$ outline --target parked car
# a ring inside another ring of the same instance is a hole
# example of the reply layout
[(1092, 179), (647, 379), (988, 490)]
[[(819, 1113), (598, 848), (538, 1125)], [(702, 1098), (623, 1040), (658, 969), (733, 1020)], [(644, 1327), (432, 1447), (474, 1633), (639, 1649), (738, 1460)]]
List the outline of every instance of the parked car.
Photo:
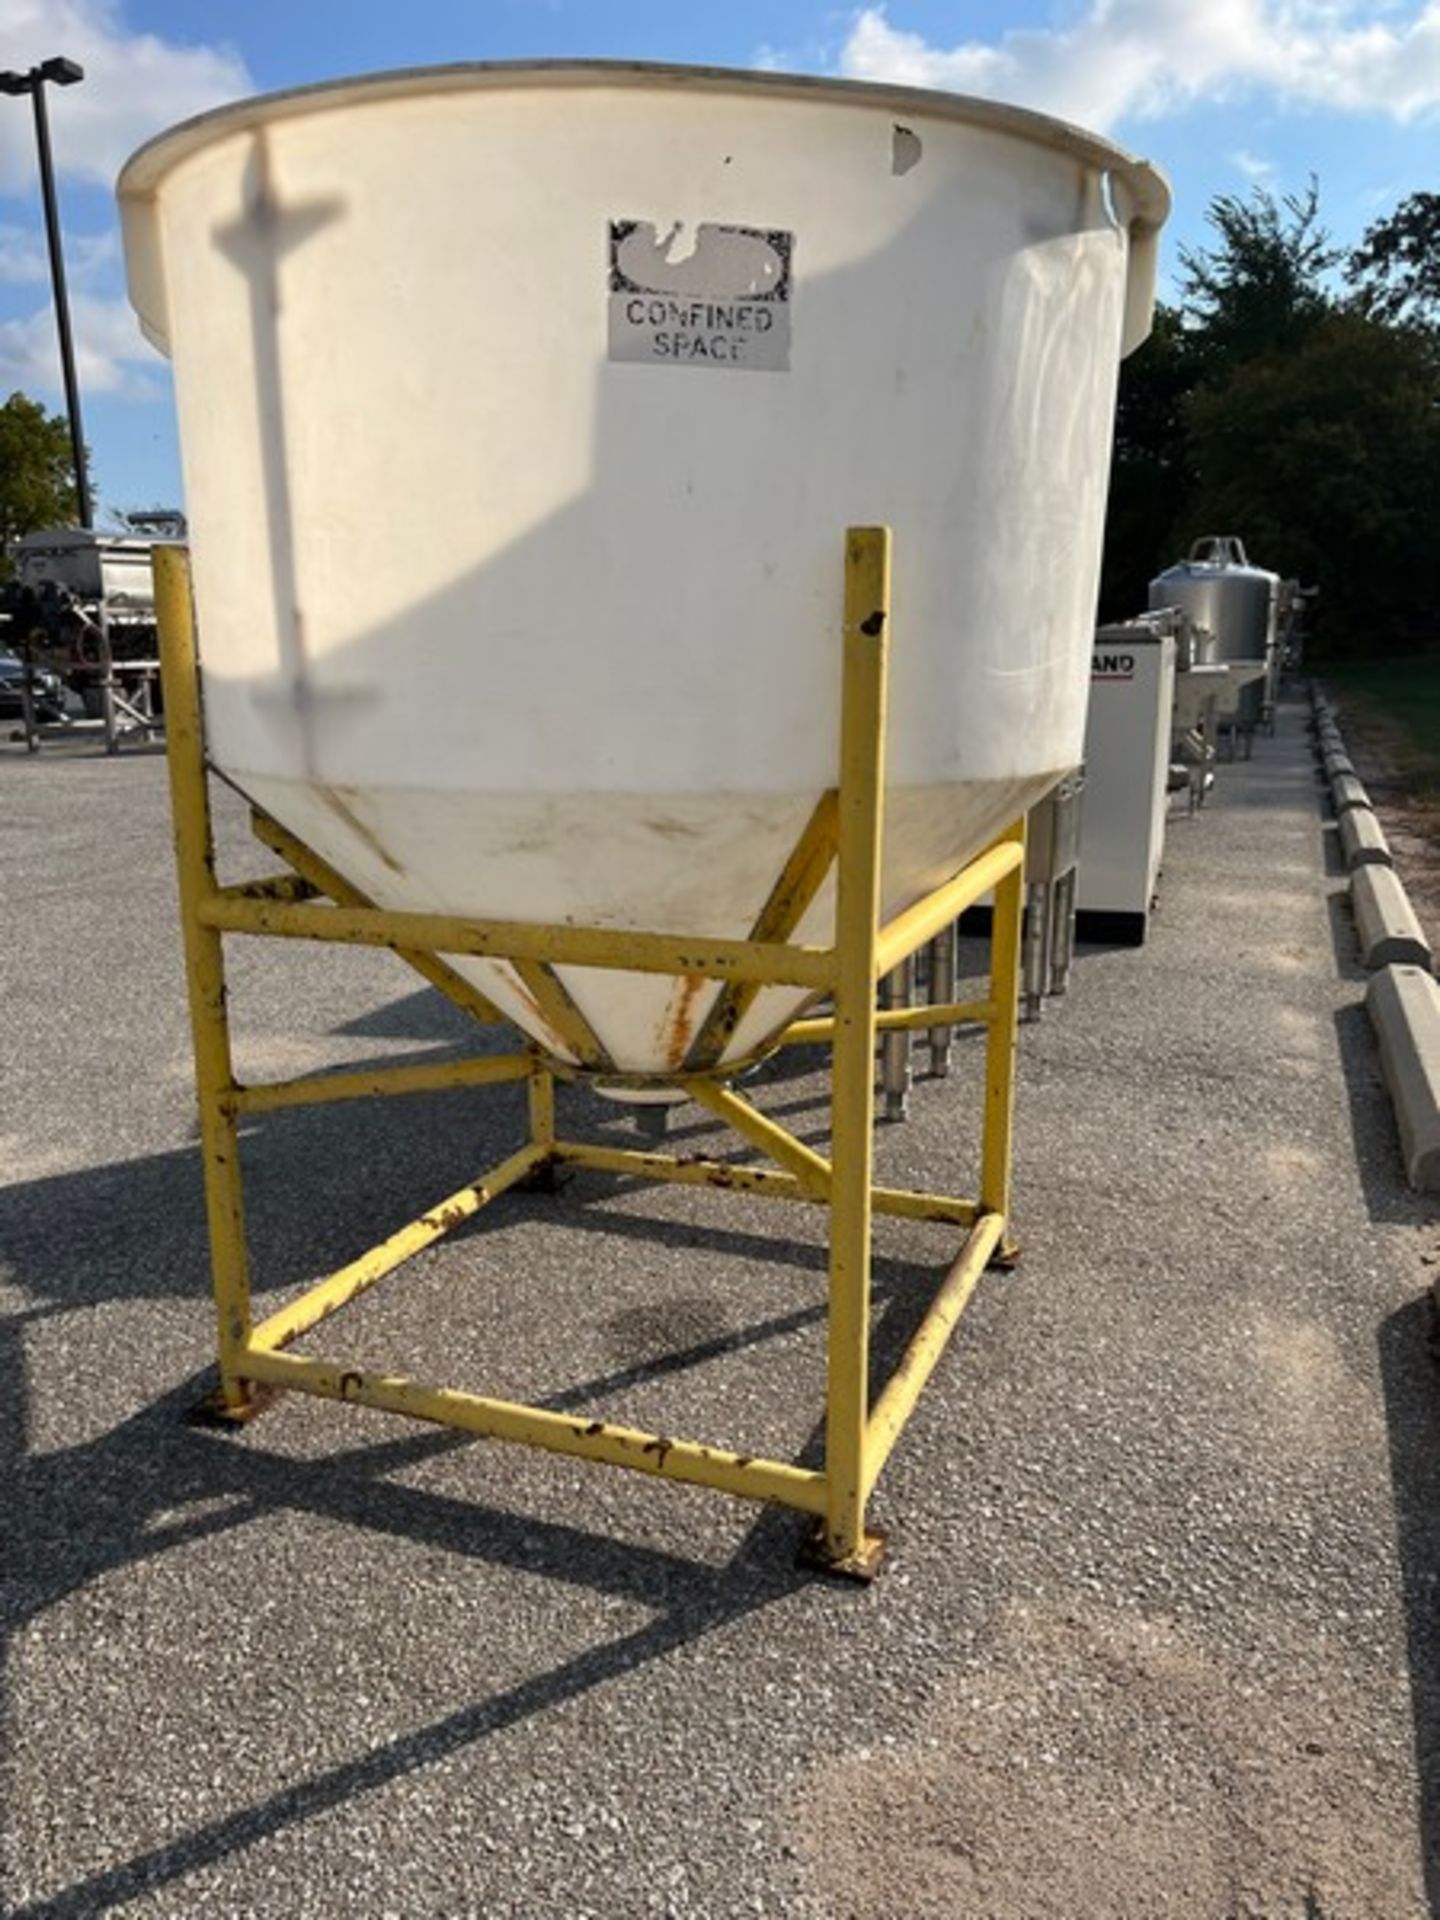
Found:
[[(66, 690), (59, 676), (50, 670), (37, 666), (32, 669), (32, 691), (36, 721), (43, 723), (63, 722), (67, 717)], [(23, 718), (23, 687), (26, 669), (22, 660), (12, 652), (0, 651), (0, 718)]]

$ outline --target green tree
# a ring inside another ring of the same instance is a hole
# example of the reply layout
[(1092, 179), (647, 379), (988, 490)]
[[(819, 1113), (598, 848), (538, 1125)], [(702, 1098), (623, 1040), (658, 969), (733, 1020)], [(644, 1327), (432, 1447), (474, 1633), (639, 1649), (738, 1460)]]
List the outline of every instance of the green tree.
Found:
[[(1267, 355), (1292, 353), (1335, 308), (1326, 278), (1342, 257), (1320, 222), (1318, 184), (1312, 180), (1305, 194), (1278, 199), (1259, 188), (1246, 199), (1220, 195), (1206, 212), (1214, 238), (1207, 247), (1181, 249), (1178, 305), (1158, 307), (1151, 339), (1126, 362), (1121, 372), (1101, 596), (1102, 618), (1122, 618), (1144, 607), (1147, 581), (1182, 550), (1194, 533), (1218, 529), (1194, 524), (1204, 476), (1190, 421), (1199, 395), (1223, 390), (1240, 369)], [(1256, 543), (1259, 536), (1238, 523), (1227, 527)]]
[(77, 503), (68, 427), (64, 417), (48, 415), (42, 405), (17, 391), (0, 408), (0, 570), (9, 570), (5, 557), (13, 540), (43, 526), (73, 522)]
[(1307, 192), (1278, 199), (1259, 188), (1246, 199), (1221, 195), (1211, 203), (1206, 217), (1217, 238), (1207, 249), (1181, 249), (1181, 292), (1202, 380), (1222, 382), (1237, 365), (1263, 353), (1292, 350), (1334, 306), (1325, 278), (1344, 257), (1319, 222), (1319, 183), (1312, 177)]
[(1371, 225), (1347, 263), (1346, 276), (1368, 311), (1386, 322), (1415, 321), (1434, 324), (1440, 317), (1440, 194), (1419, 191), (1402, 201), (1390, 216)]
[(1171, 559), (1174, 530), (1183, 517), (1196, 484), (1188, 449), (1185, 403), (1199, 376), (1199, 357), (1178, 309), (1157, 305), (1150, 340), (1121, 364), (1100, 599), (1102, 620), (1124, 619), (1144, 607), (1148, 580)]
[(1403, 648), (1430, 637), (1440, 588), (1440, 549), (1433, 534), (1440, 523), (1440, 346), (1418, 329), (1394, 327), (1357, 309), (1335, 308), (1317, 322), (1294, 352), (1268, 352), (1232, 367), (1225, 381), (1195, 391), (1187, 407), (1187, 445), (1195, 466), (1196, 483), (1179, 530), (1182, 541), (1205, 531), (1238, 531), (1259, 563), (1321, 585), (1319, 636), (1326, 650)]

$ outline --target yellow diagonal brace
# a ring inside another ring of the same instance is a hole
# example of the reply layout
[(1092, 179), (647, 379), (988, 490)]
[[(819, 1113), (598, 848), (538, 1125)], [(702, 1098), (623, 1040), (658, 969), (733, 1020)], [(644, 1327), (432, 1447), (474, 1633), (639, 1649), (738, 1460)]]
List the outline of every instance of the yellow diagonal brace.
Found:
[(422, 1062), (344, 1072), (312, 1074), (291, 1079), (236, 1087), (228, 1098), (228, 1108), (237, 1113), (262, 1113), (296, 1106), (333, 1103), (358, 1098), (391, 1097), (530, 1079), (535, 1070), (533, 1055), (523, 1053), (434, 1062)]
[(876, 955), (877, 978), (883, 978), (942, 929), (955, 921), (970, 906), (1023, 865), (1024, 850), (1009, 831), (952, 879), (889, 922), (879, 932)]
[(552, 967), (539, 961), (519, 957), (510, 963), (550, 1031), (579, 1064), (589, 1069), (605, 1069), (613, 1064), (584, 1015)]
[(528, 1144), (480, 1179), (455, 1192), (354, 1261), (332, 1273), (255, 1327), (249, 1341), (251, 1350), (273, 1351), (282, 1348), (479, 1210), (530, 1173), (548, 1157), (543, 1149)]
[(830, 1191), (831, 1163), (740, 1096), (708, 1079), (695, 1079), (683, 1083), (688, 1094), (735, 1130), (738, 1134), (796, 1176), (802, 1188), (821, 1199)]
[[(342, 906), (370, 907), (373, 903), (278, 822), (256, 809), (252, 811), (251, 825), (254, 836), (321, 893)], [(503, 1024), (505, 1017), (477, 988), (437, 956), (398, 948), (396, 955), (461, 1010), (483, 1025)]]
[(872, 1487), (942, 1353), (987, 1264), (1001, 1242), (1005, 1224), (1003, 1216), (988, 1213), (977, 1221), (936, 1295), (899, 1364), (876, 1401), (868, 1421), (865, 1445), (865, 1484)]
[[(818, 894), (834, 861), (837, 842), (838, 794), (833, 788), (823, 793), (752, 928), (751, 940), (767, 942), (783, 941), (789, 938)], [(761, 989), (758, 981), (728, 983), (717, 999), (690, 1048), (685, 1064), (691, 1070), (716, 1064)]]

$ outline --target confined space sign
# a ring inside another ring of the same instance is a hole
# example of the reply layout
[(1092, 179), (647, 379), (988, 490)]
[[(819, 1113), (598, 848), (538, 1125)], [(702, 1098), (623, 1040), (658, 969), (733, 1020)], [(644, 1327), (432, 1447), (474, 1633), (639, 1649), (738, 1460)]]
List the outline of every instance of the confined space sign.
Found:
[(636, 220), (613, 220), (609, 225), (608, 356), (610, 362), (782, 373), (789, 369), (793, 234), (784, 231), (705, 223), (691, 229), (678, 222), (662, 233), (653, 223)]

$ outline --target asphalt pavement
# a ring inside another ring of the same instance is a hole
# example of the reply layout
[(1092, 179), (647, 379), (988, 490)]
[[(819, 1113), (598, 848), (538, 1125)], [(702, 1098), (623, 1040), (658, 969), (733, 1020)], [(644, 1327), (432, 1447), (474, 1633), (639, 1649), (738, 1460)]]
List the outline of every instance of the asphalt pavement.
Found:
[[(162, 757), (0, 748), (0, 1551), (6, 1637), (0, 1679), (0, 1912), (30, 1920), (110, 1911), (179, 1916), (782, 1916), (784, 1920), (1153, 1920), (1401, 1920), (1440, 1912), (1440, 1405), (1429, 1304), (1440, 1229), (1403, 1182), (1323, 799), (1296, 701), (1250, 762), (1224, 767), (1211, 806), (1171, 825), (1159, 907), (1144, 949), (1080, 947), (1069, 994), (1023, 1034), (1017, 1120), (1018, 1269), (987, 1277), (881, 1481), (872, 1512), (891, 1529), (891, 1564), (868, 1589), (797, 1572), (794, 1515), (296, 1397), (233, 1437), (194, 1430), (183, 1417), (206, 1387), (213, 1335)], [(557, 1195), (512, 1194), (311, 1337), (307, 1350), (786, 1457), (814, 1456), (821, 1413), (824, 1263), (821, 1215), (734, 1194), (638, 1187), (583, 1174)], [(505, 1088), (258, 1117), (244, 1135), (251, 1245), (261, 1306), (369, 1244), (507, 1152), (521, 1115)], [(466, 1023), (387, 955), (233, 941), (232, 1001), (242, 1071), (256, 1077), (473, 1047)], [(961, 1041), (953, 1078), (916, 1084), (910, 1123), (878, 1131), (882, 1177), (966, 1192), (974, 1179), (978, 1041)], [(876, 1349), (893, 1358), (954, 1246), (945, 1228), (887, 1220), (877, 1228)], [(825, 1082), (804, 1057), (769, 1070), (760, 1099), (809, 1139), (825, 1136)], [(254, 868), (238, 802), (221, 795), (226, 859)], [(631, 1138), (626, 1119), (572, 1094), (572, 1124)], [(714, 1131), (688, 1107), (675, 1130), (688, 1148)]]

